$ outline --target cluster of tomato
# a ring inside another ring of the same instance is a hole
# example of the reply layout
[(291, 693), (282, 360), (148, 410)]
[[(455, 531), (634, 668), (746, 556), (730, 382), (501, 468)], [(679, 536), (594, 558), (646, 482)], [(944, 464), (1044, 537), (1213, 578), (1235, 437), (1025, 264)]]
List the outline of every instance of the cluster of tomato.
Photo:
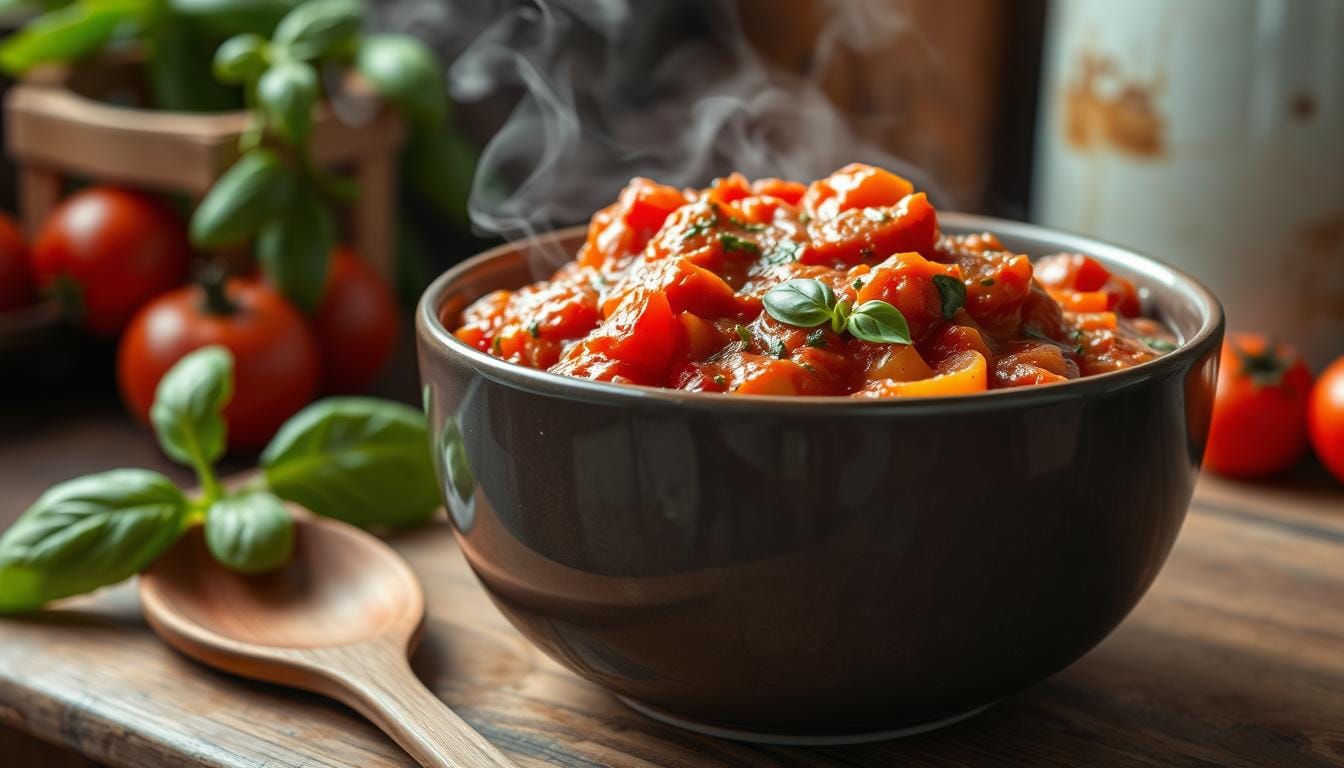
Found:
[(53, 210), (29, 249), (15, 222), (0, 214), (0, 312), (21, 309), (45, 295), (61, 304), (67, 315), (94, 336), (119, 339), (118, 379), (125, 402), (133, 414), (146, 423), (159, 379), (183, 356), (207, 345), (227, 346), (235, 356), (235, 392), (225, 412), (231, 449), (259, 449), (283, 422), (321, 393), (353, 393), (366, 387), (390, 358), (397, 337), (398, 315), (394, 298), (385, 281), (365, 262), (344, 247), (333, 252), (322, 302), (310, 313), (301, 312), (261, 278), (227, 278), (206, 268), (199, 284), (189, 284), (193, 256), (184, 222), (172, 209), (151, 196), (118, 188), (94, 187), (79, 191)]
[(1303, 360), (1291, 346), (1250, 334), (1232, 334), (1223, 346), (1214, 408), (1204, 466), (1216, 472), (1235, 477), (1255, 477), (1276, 474), (1296, 464), (1312, 446), (1319, 459), (1334, 476), (1344, 483), (1344, 356), (1332, 362), (1315, 381)]

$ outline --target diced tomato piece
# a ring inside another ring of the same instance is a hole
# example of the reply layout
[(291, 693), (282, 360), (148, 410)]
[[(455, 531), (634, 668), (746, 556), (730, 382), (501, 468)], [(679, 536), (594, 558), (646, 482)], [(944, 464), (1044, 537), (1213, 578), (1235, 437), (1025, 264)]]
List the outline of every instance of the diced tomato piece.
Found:
[(1110, 305), (1110, 297), (1108, 293), (1101, 291), (1051, 290), (1047, 292), (1060, 306), (1064, 311), (1077, 312), (1096, 312), (1108, 310)]
[(922, 192), (907, 197), (892, 207), (845, 210), (836, 217), (813, 228), (813, 241), (800, 260), (804, 263), (842, 268), (858, 263), (876, 263), (895, 253), (905, 252), (932, 253), (938, 234), (936, 213)]
[(1017, 332), (1020, 322), (1022, 305), (1033, 288), (1033, 269), (1027, 256), (1004, 253), (980, 258), (975, 272), (966, 274), (967, 295), (966, 310), (976, 322), (993, 336), (1009, 336)]
[(989, 359), (993, 357), (993, 353), (979, 330), (969, 326), (954, 324), (946, 324), (937, 330), (926, 342), (923, 346), (924, 359), (935, 367), (946, 368), (946, 361), (966, 351), (976, 351)]
[(750, 225), (762, 225), (770, 223), (774, 219), (776, 211), (780, 208), (782, 201), (776, 198), (753, 195), (737, 201), (728, 206), (735, 218), (742, 223)]
[(1107, 312), (1083, 313), (1072, 315), (1075, 326), (1083, 331), (1108, 330), (1115, 330), (1118, 324), (1117, 315), (1113, 312)]
[(659, 290), (639, 289), (632, 292), (609, 318), (595, 331), (595, 335), (609, 339), (604, 351), (611, 358), (632, 364), (661, 376), (667, 369), (673, 354), (678, 345), (681, 326), (669, 305), (666, 295)]
[(775, 178), (763, 178), (753, 183), (752, 190), (756, 195), (772, 197), (783, 201), (791, 205), (799, 204), (807, 190), (806, 186), (799, 182), (783, 180)]
[(698, 315), (710, 317), (737, 316), (742, 310), (734, 290), (717, 275), (684, 259), (668, 260), (661, 274), (659, 287), (663, 289), (673, 312), (688, 311)]
[(805, 386), (805, 379), (809, 376), (806, 370), (796, 362), (748, 353), (739, 353), (729, 371), (729, 390), (737, 394), (776, 395), (797, 395)]
[(803, 199), (804, 208), (812, 216), (821, 221), (833, 219), (841, 213), (848, 210), (894, 206), (914, 192), (913, 186), (909, 181), (886, 170), (865, 164), (853, 163), (837, 171), (827, 178), (813, 182)]
[(1082, 254), (1057, 254), (1041, 258), (1036, 264), (1036, 277), (1047, 289), (1087, 292), (1100, 290), (1111, 277), (1111, 273), (1096, 260)]
[(658, 184), (646, 178), (635, 178), (621, 193), (618, 204), (622, 207), (624, 222), (633, 229), (646, 231), (650, 235), (662, 226), (668, 215), (687, 202), (685, 195), (674, 187)]
[(714, 179), (705, 197), (710, 201), (718, 203), (730, 203), (744, 198), (752, 194), (752, 188), (743, 174), (735, 172), (726, 177)]
[(884, 301), (896, 307), (905, 317), (915, 341), (924, 338), (942, 318), (941, 294), (932, 279), (934, 275), (947, 275), (960, 278), (958, 267), (929, 261), (918, 253), (910, 252), (897, 254), (877, 265), (863, 278), (864, 282), (855, 299), (856, 306), (872, 300)]
[(686, 344), (686, 353), (691, 360), (703, 360), (722, 348), (726, 342), (724, 334), (720, 333), (714, 323), (688, 312), (680, 312), (679, 319), (683, 327)]

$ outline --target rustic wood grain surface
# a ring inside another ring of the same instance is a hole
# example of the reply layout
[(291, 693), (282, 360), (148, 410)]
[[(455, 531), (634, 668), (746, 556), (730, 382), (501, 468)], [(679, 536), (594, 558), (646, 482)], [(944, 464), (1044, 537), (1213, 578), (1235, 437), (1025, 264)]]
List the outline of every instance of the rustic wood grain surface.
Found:
[[(1175, 551), (1149, 596), (1111, 637), (1074, 666), (963, 723), (915, 738), (865, 746), (810, 749), (745, 745), (689, 734), (648, 721), (538, 653), (496, 612), (468, 570), (444, 523), (391, 540), (424, 580), (430, 607), (425, 642), (413, 661), (417, 673), (445, 701), (522, 766), (1053, 766), (1323, 766), (1344, 764), (1344, 494), (1314, 466), (1275, 486), (1247, 486), (1205, 479)], [(30, 618), (0, 620), (0, 724), (0, 766), (86, 765), (78, 755), (60, 756), (24, 740), (30, 735), (110, 766), (346, 766), (362, 768), (412, 765), (398, 747), (352, 712), (333, 702), (215, 673), (170, 650), (152, 636), (140, 615), (134, 590), (128, 584)], [(59, 409), (0, 407), (0, 526), (7, 525), (46, 485), (80, 473), (127, 465), (166, 468), (153, 446), (109, 401), (73, 399)]]

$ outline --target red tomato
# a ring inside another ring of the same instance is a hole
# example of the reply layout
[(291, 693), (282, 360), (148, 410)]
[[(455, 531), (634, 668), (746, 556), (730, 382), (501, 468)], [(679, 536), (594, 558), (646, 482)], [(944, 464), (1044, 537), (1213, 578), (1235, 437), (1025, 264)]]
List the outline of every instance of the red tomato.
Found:
[(19, 227), (11, 217), (0, 213), (0, 312), (25, 307), (34, 302), (35, 293), (28, 261), (29, 257), (24, 238)]
[(234, 279), (208, 290), (198, 286), (187, 286), (159, 297), (136, 315), (123, 336), (118, 353), (118, 378), (123, 397), (130, 411), (145, 424), (159, 380), (181, 357), (201, 347), (218, 344), (230, 349), (235, 358), (235, 387), (233, 397), (224, 412), (231, 449), (252, 451), (262, 448), (284, 422), (310, 402), (318, 390), (320, 370), (319, 348), (302, 314), (272, 289), (257, 281)]
[(1307, 403), (1312, 377), (1299, 355), (1288, 345), (1278, 344), (1271, 349), (1262, 336), (1249, 334), (1236, 334), (1229, 337), (1223, 346), (1214, 407), (1204, 466), (1221, 474), (1245, 477), (1269, 475), (1287, 469), (1303, 456), (1307, 448)]
[(138, 193), (114, 188), (94, 187), (78, 192), (58, 206), (42, 228), (32, 252), (33, 270), (39, 286), (72, 302), (84, 325), (94, 334), (110, 336), (121, 330), (139, 307), (158, 294), (182, 283), (188, 276), (190, 249), (186, 230), (182, 221), (158, 201)]
[(312, 318), (312, 324), (322, 356), (322, 387), (325, 392), (342, 394), (362, 391), (373, 381), (392, 355), (398, 335), (399, 321), (396, 302), (387, 284), (373, 268), (349, 249), (341, 247), (333, 252), (323, 298)]
[(914, 192), (913, 185), (907, 180), (881, 168), (859, 163), (852, 163), (821, 180), (815, 181), (808, 189), (803, 199), (803, 205), (810, 215), (819, 220), (826, 221), (834, 218), (843, 211), (873, 207), (892, 207)]
[(1311, 442), (1319, 459), (1336, 478), (1344, 483), (1344, 356), (1332, 363), (1322, 374), (1312, 390), (1309, 406), (1309, 431)]
[(896, 253), (909, 252), (931, 255), (938, 237), (937, 214), (923, 193), (915, 193), (888, 207), (853, 208), (842, 212), (812, 229), (813, 241), (798, 261), (808, 265), (850, 266), (861, 263), (877, 263)]

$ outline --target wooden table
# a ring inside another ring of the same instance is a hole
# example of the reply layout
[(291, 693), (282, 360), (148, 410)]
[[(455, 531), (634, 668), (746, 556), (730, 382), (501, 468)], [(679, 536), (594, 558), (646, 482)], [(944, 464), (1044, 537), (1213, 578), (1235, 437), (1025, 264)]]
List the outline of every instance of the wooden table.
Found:
[[(1149, 595), (1115, 634), (1071, 668), (959, 725), (905, 740), (855, 747), (808, 749), (744, 745), (691, 734), (654, 724), (536, 652), (495, 611), (466, 567), (443, 523), (392, 540), (425, 581), (431, 605), (425, 644), (414, 660), (417, 671), (438, 694), (523, 766), (876, 766), (909, 765), (1323, 766), (1344, 764), (1344, 492), (1317, 467), (1309, 466), (1275, 486), (1247, 486), (1205, 478), (1170, 562)], [(0, 620), (0, 724), (0, 766), (87, 765), (84, 758), (47, 752), (28, 740), (31, 735), (112, 766), (408, 766), (410, 762), (393, 744), (351, 712), (323, 699), (231, 678), (197, 665), (162, 646), (143, 624), (132, 587), (122, 586), (35, 617)], [(5, 525), (47, 485), (77, 474), (126, 465), (172, 470), (108, 397), (51, 392), (0, 405), (0, 525)]]

